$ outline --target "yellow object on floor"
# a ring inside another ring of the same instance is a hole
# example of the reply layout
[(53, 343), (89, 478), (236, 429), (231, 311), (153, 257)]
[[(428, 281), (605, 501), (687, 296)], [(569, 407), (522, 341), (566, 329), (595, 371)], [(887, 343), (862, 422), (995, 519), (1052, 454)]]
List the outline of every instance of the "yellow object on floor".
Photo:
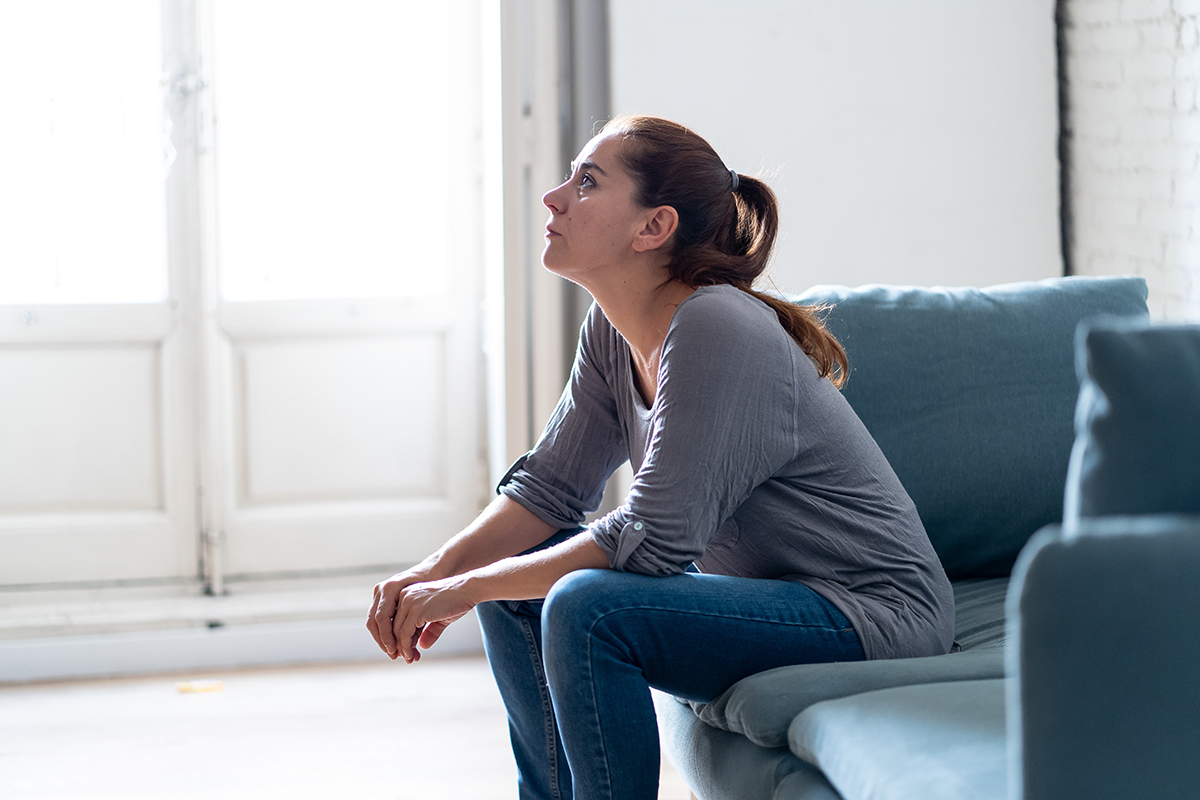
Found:
[(222, 691), (224, 687), (223, 681), (217, 680), (194, 680), (178, 682), (174, 685), (179, 693), (191, 693), (214, 692)]

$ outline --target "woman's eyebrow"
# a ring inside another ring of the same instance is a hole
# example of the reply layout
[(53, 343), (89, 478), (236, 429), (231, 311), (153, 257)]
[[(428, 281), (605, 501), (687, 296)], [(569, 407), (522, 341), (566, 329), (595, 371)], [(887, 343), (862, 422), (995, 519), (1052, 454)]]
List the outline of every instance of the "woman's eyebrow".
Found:
[(584, 161), (577, 165), (572, 162), (572, 173), (579, 169), (595, 170), (607, 178), (607, 173), (594, 162), (590, 161)]

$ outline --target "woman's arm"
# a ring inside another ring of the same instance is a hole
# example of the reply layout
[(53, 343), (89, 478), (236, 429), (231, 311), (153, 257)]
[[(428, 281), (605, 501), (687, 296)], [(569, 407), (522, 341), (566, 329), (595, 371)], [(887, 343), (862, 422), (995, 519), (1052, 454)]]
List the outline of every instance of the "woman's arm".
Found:
[(482, 511), (470, 525), (410, 571), (420, 571), (423, 580), (437, 579), (461, 574), (525, 551), (546, 541), (557, 529), (505, 495), (499, 495)]
[(570, 572), (580, 569), (609, 567), (607, 557), (587, 532), (545, 550), (507, 558), (441, 579), (412, 581), (402, 584), (392, 579), (376, 588), (376, 601), (367, 624), (380, 647), (393, 659), (403, 657), (408, 664), (420, 659), (418, 644), (426, 650), (435, 642), (447, 625), (461, 617), (479, 603), (492, 600), (524, 600), (544, 597), (557, 580)]
[[(500, 495), (468, 527), (412, 569), (397, 573), (376, 586), (370, 612), (367, 616), (367, 629), (381, 649), (392, 658), (396, 658), (395, 625), (396, 611), (401, 595), (410, 585), (442, 582), (495, 563), (547, 541), (554, 532), (553, 525), (543, 522), (515, 501)], [(459, 613), (435, 620), (425, 630), (424, 647), (431, 646), (450, 623), (475, 605), (471, 603)], [(557, 576), (545, 588), (550, 588)]]
[[(600, 503), (605, 481), (629, 455), (603, 364), (612, 361), (611, 353), (597, 346), (607, 343), (610, 349), (617, 336), (597, 307), (593, 306), (583, 327), (571, 377), (543, 435), (533, 451), (516, 463), (505, 479), (504, 492), (469, 527), (420, 564), (376, 586), (375, 599), (366, 625), (381, 648), (396, 658), (397, 609), (402, 591), (415, 584), (445, 583), (544, 543), (555, 531), (576, 526)], [(464, 605), (458, 616), (482, 600), (542, 597), (557, 578), (578, 567), (564, 564), (545, 573), (509, 564), (488, 574), (485, 590)], [(426, 614), (427, 619), (417, 624), (422, 646), (428, 648), (457, 616), (450, 614), (437, 617)], [(599, 547), (581, 566), (609, 566)], [(417, 653), (406, 643), (406, 654), (415, 659)], [(517, 569), (515, 582), (510, 570)], [(466, 597), (458, 591), (453, 597)]]

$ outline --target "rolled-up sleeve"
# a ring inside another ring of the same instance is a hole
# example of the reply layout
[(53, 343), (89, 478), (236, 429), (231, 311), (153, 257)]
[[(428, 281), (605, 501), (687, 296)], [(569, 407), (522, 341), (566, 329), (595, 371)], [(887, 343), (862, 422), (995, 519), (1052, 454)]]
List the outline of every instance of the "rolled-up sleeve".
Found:
[(555, 410), (534, 449), (515, 463), (497, 489), (545, 521), (559, 528), (575, 527), (582, 523), (586, 515), (599, 507), (607, 479), (629, 456), (608, 376), (612, 374), (611, 365), (603, 363), (611, 358), (610, 348), (600, 347), (597, 338), (606, 334), (598, 319), (599, 309), (594, 305), (582, 328), (571, 376)]

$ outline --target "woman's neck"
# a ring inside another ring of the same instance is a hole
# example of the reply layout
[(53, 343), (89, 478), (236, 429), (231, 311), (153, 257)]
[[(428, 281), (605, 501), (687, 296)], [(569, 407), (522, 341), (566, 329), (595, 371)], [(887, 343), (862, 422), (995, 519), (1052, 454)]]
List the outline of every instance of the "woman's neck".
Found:
[(674, 312), (680, 303), (694, 292), (694, 288), (666, 276), (665, 270), (659, 280), (625, 280), (610, 286), (587, 287), (610, 322), (630, 346), (640, 391), (647, 406), (654, 404), (657, 388), (657, 372), (663, 346)]

